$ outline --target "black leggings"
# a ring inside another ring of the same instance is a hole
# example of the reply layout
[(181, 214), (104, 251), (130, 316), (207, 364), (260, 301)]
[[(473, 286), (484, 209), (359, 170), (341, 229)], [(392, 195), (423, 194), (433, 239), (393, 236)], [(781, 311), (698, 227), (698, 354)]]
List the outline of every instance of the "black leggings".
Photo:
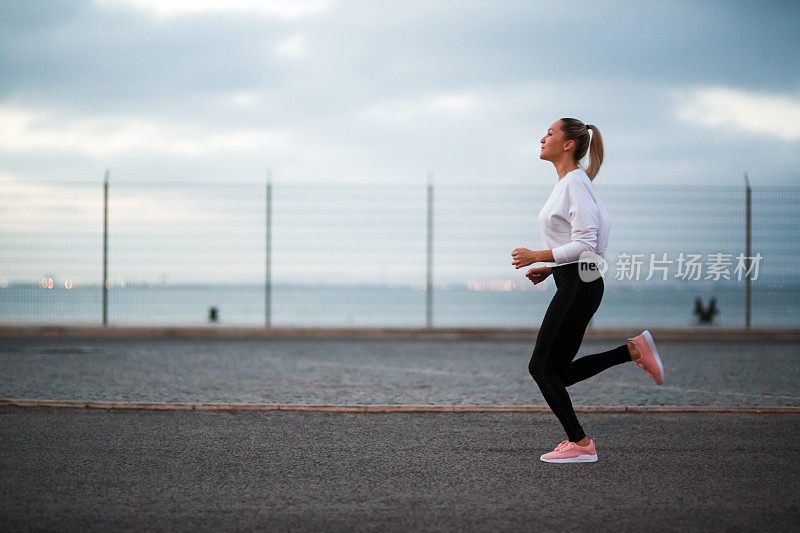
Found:
[(602, 277), (588, 283), (581, 280), (578, 274), (578, 262), (554, 267), (552, 271), (557, 289), (543, 319), (529, 366), (530, 373), (538, 385), (547, 403), (564, 428), (570, 441), (577, 442), (586, 436), (576, 416), (566, 387), (595, 375), (610, 367), (632, 360), (626, 344), (605, 352), (588, 355), (573, 362), (580, 346), (589, 321), (600, 305), (604, 290), (604, 285)]

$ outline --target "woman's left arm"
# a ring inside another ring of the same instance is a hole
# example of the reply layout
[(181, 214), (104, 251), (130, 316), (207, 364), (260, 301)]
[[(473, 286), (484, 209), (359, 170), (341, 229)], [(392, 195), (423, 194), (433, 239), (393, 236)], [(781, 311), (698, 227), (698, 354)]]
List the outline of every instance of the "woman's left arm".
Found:
[(530, 265), (537, 262), (555, 262), (553, 255), (552, 250), (533, 251), (526, 248), (517, 248), (512, 253), (512, 265), (517, 269)]

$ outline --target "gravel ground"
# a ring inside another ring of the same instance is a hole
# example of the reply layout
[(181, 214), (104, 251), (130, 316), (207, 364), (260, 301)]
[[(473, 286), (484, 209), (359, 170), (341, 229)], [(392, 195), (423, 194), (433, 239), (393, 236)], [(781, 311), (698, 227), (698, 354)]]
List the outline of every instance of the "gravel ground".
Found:
[[(0, 398), (13, 399), (189, 403), (206, 402), (312, 404), (377, 404), (546, 405), (526, 368), (535, 342), (511, 341), (337, 339), (238, 339), (94, 339), (0, 338)], [(656, 386), (651, 377), (632, 363), (619, 365), (569, 388), (574, 405), (799, 406), (800, 398), (800, 342), (660, 342), (654, 333), (665, 368), (664, 385)], [(585, 342), (578, 356), (608, 350), (625, 342), (624, 338), (618, 343), (594, 341)]]

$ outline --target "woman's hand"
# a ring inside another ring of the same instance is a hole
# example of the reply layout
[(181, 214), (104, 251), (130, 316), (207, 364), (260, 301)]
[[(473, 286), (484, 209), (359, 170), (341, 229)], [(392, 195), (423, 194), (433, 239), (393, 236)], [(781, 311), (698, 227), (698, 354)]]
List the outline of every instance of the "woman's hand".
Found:
[(523, 248), (516, 248), (511, 254), (513, 259), (512, 264), (517, 269), (530, 265), (541, 260), (538, 256), (538, 252)]
[(543, 267), (532, 268), (527, 271), (526, 277), (532, 281), (534, 285), (535, 285), (545, 280), (552, 272), (552, 268), (547, 266)]

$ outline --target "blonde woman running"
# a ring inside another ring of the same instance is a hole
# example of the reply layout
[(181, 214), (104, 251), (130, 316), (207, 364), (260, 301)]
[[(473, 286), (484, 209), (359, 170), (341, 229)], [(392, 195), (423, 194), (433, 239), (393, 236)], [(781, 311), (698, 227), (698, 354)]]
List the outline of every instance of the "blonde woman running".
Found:
[[(554, 463), (595, 462), (598, 458), (594, 440), (587, 437), (576, 416), (566, 387), (595, 375), (612, 366), (633, 360), (661, 385), (664, 371), (652, 337), (647, 329), (624, 345), (605, 352), (588, 355), (574, 361), (589, 322), (601, 303), (604, 287), (602, 276), (587, 282), (579, 277), (578, 261), (582, 252), (591, 252), (603, 258), (607, 247), (610, 230), (609, 216), (592, 183), (603, 161), (603, 140), (597, 127), (573, 118), (562, 118), (551, 125), (541, 142), (540, 159), (552, 162), (558, 175), (558, 180), (538, 216), (544, 250), (534, 251), (519, 247), (512, 252), (512, 265), (518, 269), (541, 261), (545, 266), (529, 269), (526, 275), (534, 284), (542, 283), (552, 272), (557, 289), (544, 316), (529, 365), (529, 371), (539, 387), (545, 400), (564, 428), (568, 437), (551, 452), (541, 456), (542, 461)], [(585, 170), (578, 165), (589, 151), (589, 165)]]

